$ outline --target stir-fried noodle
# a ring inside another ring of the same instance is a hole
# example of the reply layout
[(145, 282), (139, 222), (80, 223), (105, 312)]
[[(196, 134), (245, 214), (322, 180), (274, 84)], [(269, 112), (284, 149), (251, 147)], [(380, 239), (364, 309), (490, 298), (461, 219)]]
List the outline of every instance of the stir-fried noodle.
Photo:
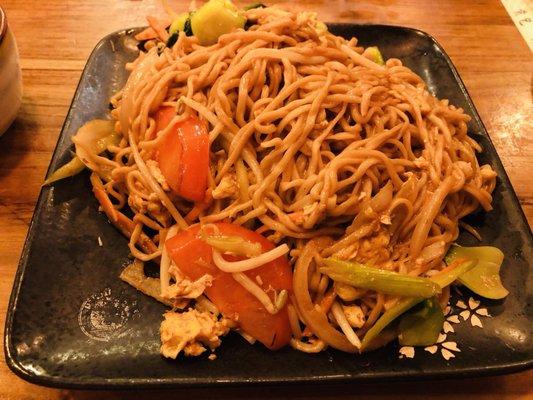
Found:
[[(161, 262), (161, 288), (169, 289), (172, 265), (162, 245), (167, 238), (195, 223), (207, 224), (224, 221), (252, 228), (275, 243), (289, 245), (290, 262), (294, 269), (293, 292), (279, 307), (287, 303), (294, 349), (315, 353), (328, 346), (353, 352), (361, 335), (370, 329), (382, 313), (397, 302), (397, 297), (334, 282), (319, 270), (322, 259), (331, 256), (413, 276), (425, 276), (428, 271), (442, 270), (445, 251), (458, 236), (458, 220), (480, 207), (490, 211), (496, 173), (487, 165), (479, 166), (476, 156), (481, 146), (467, 134), (468, 117), (461, 109), (431, 95), (421, 78), (395, 58), (380, 65), (367, 58), (354, 37), (350, 41), (327, 32), (311, 13), (296, 14), (269, 7), (246, 11), (246, 18), (254, 23), (251, 28), (222, 35), (214, 46), (200, 46), (197, 39), (182, 32), (171, 49), (155, 45), (126, 67), (132, 72), (125, 88), (112, 99), (115, 129), (121, 136), (120, 144), (108, 148), (113, 157), (94, 156), (92, 181), (95, 193), (111, 221), (128, 236), (131, 252), (137, 260)], [(208, 187), (204, 201), (193, 204), (173, 194), (153, 159), (154, 151), (174, 124), (192, 115), (208, 123), (210, 159)], [(153, 113), (161, 106), (173, 106), (178, 112), (168, 127), (157, 133)]]

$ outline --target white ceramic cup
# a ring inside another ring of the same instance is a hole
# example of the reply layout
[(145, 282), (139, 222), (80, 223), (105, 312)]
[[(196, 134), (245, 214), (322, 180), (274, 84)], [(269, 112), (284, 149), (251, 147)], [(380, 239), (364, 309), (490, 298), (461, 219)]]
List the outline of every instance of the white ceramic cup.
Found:
[(0, 136), (5, 132), (15, 119), (21, 104), (22, 96), (22, 80), (17, 47), (14, 36), (9, 28), (5, 14), (0, 6)]

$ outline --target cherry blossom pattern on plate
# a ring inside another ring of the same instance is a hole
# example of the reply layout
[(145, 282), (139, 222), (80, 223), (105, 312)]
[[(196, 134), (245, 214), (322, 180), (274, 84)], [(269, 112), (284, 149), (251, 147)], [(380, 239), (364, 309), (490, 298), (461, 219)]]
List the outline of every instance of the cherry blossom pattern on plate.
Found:
[[(466, 304), (462, 299), (456, 302), (455, 307), (458, 311), (458, 314), (452, 314), (452, 308), (448, 305), (445, 310), (445, 319), (442, 331), (439, 335), (436, 343), (430, 346), (424, 347), (424, 351), (433, 354), (439, 354), (447, 361), (455, 357), (457, 353), (462, 352), (456, 342), (448, 339), (448, 335), (455, 333), (454, 325), (469, 321), (472, 326), (482, 328), (483, 326), (480, 317), (491, 317), (486, 308), (480, 306), (480, 302), (471, 296)], [(402, 346), (399, 350), (399, 358), (414, 358), (416, 353), (416, 348), (412, 346)]]
[(485, 317), (491, 317), (486, 308), (480, 307), (480, 302), (472, 297), (470, 297), (467, 304), (461, 300), (456, 303), (457, 307), (462, 310), (459, 314), (463, 321), (469, 321), (472, 326), (475, 327), (483, 328), (480, 316)]

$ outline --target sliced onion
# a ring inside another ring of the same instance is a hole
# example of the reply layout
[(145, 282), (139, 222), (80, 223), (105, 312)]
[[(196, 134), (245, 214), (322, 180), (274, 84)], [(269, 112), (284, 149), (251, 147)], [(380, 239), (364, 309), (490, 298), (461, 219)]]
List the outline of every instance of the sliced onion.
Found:
[(293, 336), (299, 340), (302, 336), (302, 331), (300, 325), (300, 323), (297, 312), (294, 306), (290, 302), (287, 307), (287, 308), (289, 319), (290, 324)]
[(324, 350), (327, 346), (325, 342), (319, 339), (312, 343), (305, 343), (300, 340), (292, 338), (291, 339), (290, 344), (294, 349), (307, 353), (318, 353)]
[(352, 345), (359, 349), (361, 348), (361, 343), (359, 339), (349, 323), (341, 307), (338, 302), (334, 302), (331, 309), (333, 316), (340, 327)]
[(104, 146), (107, 147), (106, 138), (110, 138), (113, 137), (114, 131), (114, 122), (112, 121), (99, 119), (94, 119), (83, 125), (71, 139), (75, 145), (77, 157), (91, 170), (95, 170), (99, 167), (92, 162), (92, 161), (98, 154), (105, 150)]
[(293, 288), (297, 306), (300, 312), (301, 317), (314, 334), (327, 344), (339, 350), (352, 353), (357, 351), (357, 348), (351, 344), (349, 340), (332, 326), (330, 324), (325, 313), (318, 307), (313, 304), (308, 289), (308, 269), (313, 257), (311, 249), (312, 243), (307, 245), (302, 252), (296, 263), (293, 278)]

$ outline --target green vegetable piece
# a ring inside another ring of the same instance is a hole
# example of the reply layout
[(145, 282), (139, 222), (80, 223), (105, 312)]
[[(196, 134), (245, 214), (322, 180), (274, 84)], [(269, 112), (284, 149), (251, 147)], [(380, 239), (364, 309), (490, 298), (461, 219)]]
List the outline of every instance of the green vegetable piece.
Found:
[(414, 298), (407, 298), (400, 301), (394, 306), (389, 309), (384, 313), (381, 316), (375, 323), (372, 328), (368, 330), (361, 342), (361, 351), (367, 349), (374, 339), (377, 339), (380, 333), (392, 322), (398, 317), (417, 304), (423, 300), (425, 300), (421, 298), (418, 297)]
[(179, 33), (179, 31), (184, 31), (185, 27), (186, 20), (190, 17), (189, 13), (182, 13), (175, 19), (174, 19), (169, 28), (169, 34), (172, 35), (176, 33)]
[(171, 34), (167, 40), (166, 44), (166, 47), (171, 48), (176, 42), (179, 36), (179, 32), (177, 32), (172, 34)]
[(191, 23), (191, 18), (194, 14), (194, 12), (192, 12), (189, 14), (189, 18), (185, 21), (184, 27), (184, 31), (187, 36), (193, 36), (193, 33)]
[(44, 181), (43, 186), (47, 186), (56, 181), (70, 177), (75, 175), (82, 171), (85, 167), (85, 164), (75, 155), (68, 163), (62, 166), (56, 170)]
[(176, 42), (179, 37), (179, 32), (184, 31), (187, 36), (192, 36), (191, 21), (190, 22), (191, 16), (195, 13), (190, 12), (188, 13), (183, 13), (179, 15), (174, 20), (170, 26), (168, 30), (170, 35), (167, 41), (166, 46), (171, 48)]
[(382, 55), (378, 47), (374, 46), (365, 49), (363, 55), (380, 65), (384, 65), (385, 63)]
[(401, 319), (399, 326), (399, 341), (401, 345), (408, 346), (429, 346), (434, 344), (437, 340), (445, 319), (444, 314), (436, 298), (431, 298), (423, 301), (420, 309), (407, 312)]
[(218, 250), (224, 252), (229, 252), (239, 256), (252, 257), (256, 257), (260, 255), (262, 251), (261, 245), (258, 243), (253, 243), (246, 240), (239, 236), (213, 235), (206, 235), (202, 238), (206, 243)]
[(374, 290), (383, 293), (402, 296), (414, 296), (424, 298), (431, 297), (441, 292), (440, 287), (434, 282), (427, 278), (416, 277), (389, 271), (368, 267), (358, 263), (354, 262), (343, 261), (335, 258), (328, 258), (323, 261), (326, 267), (321, 268), (321, 272), (326, 274), (332, 279), (355, 287)]
[(261, 8), (267, 8), (265, 7), (267, 6), (262, 3), (256, 2), (258, 3), (252, 3), (244, 7), (243, 6), (243, 10), (247, 11), (252, 9)]
[(398, 329), (397, 324), (391, 324), (386, 328), (375, 338), (368, 345), (364, 350), (367, 351), (371, 351), (385, 346), (389, 343), (397, 339), (398, 335)]
[[(386, 311), (366, 333), (361, 343), (361, 351), (367, 348), (373, 340), (377, 338), (383, 329), (387, 327), (391, 322), (424, 299), (420, 297), (401, 299), (397, 304)], [(442, 289), (455, 281), (459, 276), (472, 269), (476, 265), (477, 261), (475, 260), (471, 260), (463, 263), (450, 271), (443, 272), (428, 279), (438, 284)]]
[(239, 9), (229, 0), (210, 0), (201, 7), (191, 18), (191, 25), (193, 34), (197, 37), (202, 45), (211, 45), (217, 42), (218, 38), (222, 35), (239, 28), (244, 28), (247, 19), (242, 15)]
[(168, 30), (169, 33), (169, 37), (165, 45), (170, 48), (175, 44), (179, 36), (179, 31), (184, 31), (186, 22), (189, 18), (189, 13), (182, 13), (175, 18), (171, 24)]
[[(59, 180), (74, 176), (82, 171), (86, 166), (84, 162), (75, 154), (72, 159), (66, 164), (62, 166), (52, 173), (44, 182), (42, 186), (46, 186)], [(106, 150), (109, 145), (118, 145), (122, 136), (114, 132), (104, 137), (99, 139), (94, 142), (95, 152), (99, 154)], [(112, 129), (113, 124), (109, 120), (109, 129)], [(86, 126), (98, 120), (94, 120), (84, 125)]]
[(504, 258), (503, 252), (497, 248), (488, 246), (472, 247), (463, 247), (455, 245), (450, 248), (445, 259), (448, 264), (460, 258), (469, 259), (477, 259), (478, 263), (473, 269), (461, 275), (458, 279), (459, 282), (477, 294), (486, 298), (493, 299), (501, 299), (506, 297), (509, 293), (507, 289), (502, 284), (500, 276), (500, 268)]
[(456, 280), (461, 276), (475, 267), (477, 263), (477, 260), (467, 260), (455, 268), (450, 271), (447, 271), (431, 277), (429, 279), (438, 284), (442, 288), (448, 286)]

